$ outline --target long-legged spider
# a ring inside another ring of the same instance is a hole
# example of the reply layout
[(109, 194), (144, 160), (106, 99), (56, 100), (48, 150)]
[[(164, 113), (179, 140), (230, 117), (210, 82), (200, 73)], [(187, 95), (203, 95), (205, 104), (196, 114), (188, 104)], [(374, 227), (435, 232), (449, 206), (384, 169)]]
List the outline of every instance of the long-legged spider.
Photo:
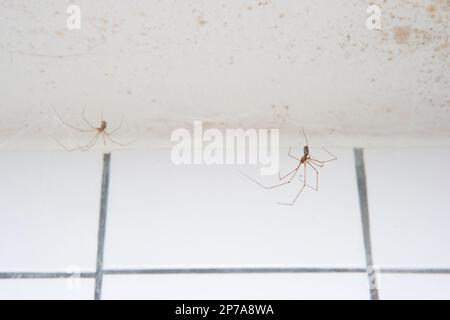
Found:
[[(298, 192), (292, 202), (284, 203), (279, 202), (279, 204), (284, 205), (293, 205), (299, 197), (305, 187), (307, 186), (316, 191), (318, 191), (319, 183), (319, 173), (318, 168), (322, 168), (326, 163), (332, 161), (337, 160), (337, 157), (332, 154), (324, 148), (321, 148), (328, 153), (332, 158), (324, 161), (318, 160), (311, 157), (311, 155), (307, 138), (303, 128), (303, 133), (306, 143), (306, 144), (303, 148), (303, 155), (301, 158), (293, 156), (291, 153), (291, 146), (289, 146), (288, 156), (298, 161), (299, 161), (295, 168), (282, 177), (279, 171), (279, 179), (280, 183), (272, 186), (267, 186), (263, 184), (251, 177), (244, 173), (243, 174), (248, 178), (257, 184), (266, 189), (271, 189), (279, 187), (290, 183), (294, 178), (302, 166), (304, 167), (304, 171), (303, 184)], [(316, 183), (315, 188), (307, 183), (306, 175), (307, 171), (307, 165), (310, 166), (316, 175)]]
[(119, 126), (113, 130), (108, 133), (106, 130), (108, 126), (107, 122), (103, 118), (103, 113), (102, 113), (100, 125), (99, 127), (96, 127), (90, 123), (87, 119), (85, 115), (85, 111), (83, 108), (82, 117), (83, 120), (90, 129), (85, 129), (79, 128), (68, 123), (63, 120), (63, 119), (55, 109), (54, 111), (60, 122), (65, 126), (83, 133), (96, 133), (92, 138), (86, 145), (80, 146), (79, 145), (75, 148), (68, 148), (63, 144), (59, 140), (55, 139), (66, 151), (75, 151), (77, 150), (86, 151), (90, 149), (95, 146), (100, 136), (101, 137), (105, 146), (107, 139), (114, 144), (122, 147), (127, 146), (127, 144), (123, 144), (116, 141), (111, 137), (116, 132), (121, 129), (123, 123), (124, 117), (122, 117)]

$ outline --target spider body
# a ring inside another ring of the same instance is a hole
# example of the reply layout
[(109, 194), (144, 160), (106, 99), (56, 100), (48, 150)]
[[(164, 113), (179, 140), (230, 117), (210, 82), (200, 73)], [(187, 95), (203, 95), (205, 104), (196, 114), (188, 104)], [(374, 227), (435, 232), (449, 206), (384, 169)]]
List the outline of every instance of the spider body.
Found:
[(98, 129), (97, 127), (97, 132), (99, 132), (100, 133), (105, 131), (107, 127), (107, 123), (106, 121), (102, 121), (101, 124), (101, 125)]
[(303, 151), (303, 155), (301, 159), (300, 160), (299, 166), (305, 163), (310, 158), (309, 153), (309, 148), (308, 146), (304, 146)]

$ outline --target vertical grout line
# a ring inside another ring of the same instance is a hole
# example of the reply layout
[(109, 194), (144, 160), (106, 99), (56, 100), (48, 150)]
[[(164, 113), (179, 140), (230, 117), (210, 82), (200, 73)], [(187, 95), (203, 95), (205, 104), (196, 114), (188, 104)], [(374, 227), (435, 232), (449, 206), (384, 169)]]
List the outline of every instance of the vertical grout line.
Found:
[(371, 300), (379, 300), (378, 284), (377, 283), (376, 270), (374, 270), (370, 230), (370, 226), (368, 202), (367, 189), (365, 166), (363, 149), (355, 148), (354, 150), (355, 164), (359, 197), (362, 227), (366, 261), (367, 272), (370, 291)]
[(102, 184), (101, 189), (100, 212), (98, 234), (97, 253), (97, 257), (95, 277), (95, 290), (94, 297), (96, 301), (101, 299), (103, 276), (103, 261), (104, 255), (105, 233), (107, 211), (108, 197), (109, 186), (110, 166), (111, 154), (108, 153), (103, 155), (103, 163)]

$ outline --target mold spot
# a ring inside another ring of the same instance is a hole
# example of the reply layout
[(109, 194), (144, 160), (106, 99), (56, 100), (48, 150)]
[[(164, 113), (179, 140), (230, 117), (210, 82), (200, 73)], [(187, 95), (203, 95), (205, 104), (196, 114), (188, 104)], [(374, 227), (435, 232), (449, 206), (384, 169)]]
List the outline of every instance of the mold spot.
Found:
[(430, 4), (430, 5), (426, 7), (426, 9), (430, 16), (433, 18), (436, 16), (437, 9), (435, 5), (434, 4)]
[(400, 27), (396, 27), (393, 29), (394, 37), (395, 41), (399, 44), (403, 44), (407, 43), (410, 37), (411, 33), (411, 27), (409, 26), (404, 26)]
[(197, 24), (200, 26), (204, 26), (207, 22), (204, 18), (203, 16), (198, 16), (196, 19)]

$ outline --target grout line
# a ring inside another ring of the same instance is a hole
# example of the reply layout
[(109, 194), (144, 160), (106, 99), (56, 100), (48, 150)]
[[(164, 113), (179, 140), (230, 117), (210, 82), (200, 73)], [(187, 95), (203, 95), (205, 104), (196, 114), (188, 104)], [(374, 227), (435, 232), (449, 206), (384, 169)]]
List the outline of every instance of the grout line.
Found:
[(412, 269), (392, 268), (381, 268), (377, 270), (381, 273), (394, 274), (450, 274), (450, 269), (442, 268), (426, 268), (422, 269), (418, 268), (416, 269), (410, 268)]
[(104, 273), (110, 275), (122, 275), (145, 274), (240, 274), (263, 273), (359, 273), (367, 271), (363, 268), (291, 268), (272, 268), (269, 267), (265, 268), (185, 268), (151, 269), (108, 269), (104, 270)]
[(101, 193), (100, 210), (99, 225), (98, 234), (97, 255), (97, 259), (95, 277), (95, 290), (94, 297), (96, 301), (101, 299), (102, 286), (103, 278), (103, 270), (104, 248), (105, 243), (106, 223), (108, 196), (109, 187), (110, 167), (111, 154), (109, 153), (103, 155), (103, 165), (102, 182)]
[(354, 149), (355, 164), (357, 179), (361, 217), (364, 244), (366, 260), (367, 272), (369, 282), (370, 294), (372, 300), (379, 300), (378, 286), (377, 282), (376, 271), (374, 268), (372, 251), (370, 230), (370, 226), (368, 202), (366, 178), (365, 166), (363, 149), (359, 148)]
[(95, 277), (95, 273), (91, 272), (74, 273), (62, 272), (0, 272), (0, 279), (47, 279), (70, 278), (91, 278)]
[[(368, 271), (364, 268), (325, 268), (303, 267), (296, 267), (274, 268), (269, 267), (261, 268), (242, 268), (236, 267), (234, 268), (166, 268), (132, 269), (102, 269), (103, 275), (131, 275), (135, 274), (139, 275), (154, 274), (241, 274), (264, 273), (365, 273)], [(0, 279), (47, 279), (70, 278), (96, 278), (96, 272), (69, 273), (67, 272), (0, 272)], [(385, 274), (450, 274), (450, 269), (444, 268), (426, 268), (422, 269), (418, 268), (381, 268), (376, 271)]]

